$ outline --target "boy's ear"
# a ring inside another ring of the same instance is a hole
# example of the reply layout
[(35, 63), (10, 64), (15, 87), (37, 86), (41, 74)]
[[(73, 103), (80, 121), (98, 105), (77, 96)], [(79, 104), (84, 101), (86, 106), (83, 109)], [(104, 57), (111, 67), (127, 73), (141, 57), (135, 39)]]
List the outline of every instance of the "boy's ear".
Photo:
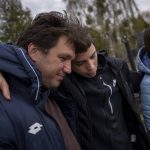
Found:
[(39, 56), (39, 52), (37, 46), (32, 43), (31, 42), (28, 46), (28, 54), (32, 60), (36, 62)]

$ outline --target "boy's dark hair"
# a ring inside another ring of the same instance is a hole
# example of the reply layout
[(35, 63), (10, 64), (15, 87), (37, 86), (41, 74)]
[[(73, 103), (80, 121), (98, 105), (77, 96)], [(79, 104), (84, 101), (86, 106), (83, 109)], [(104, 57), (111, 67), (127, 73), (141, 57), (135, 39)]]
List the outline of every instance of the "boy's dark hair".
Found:
[(144, 45), (146, 50), (150, 53), (150, 28), (146, 28), (148, 29), (145, 29), (144, 34)]
[(93, 41), (89, 33), (88, 32), (87, 28), (82, 26), (83, 27), (79, 26), (80, 27), (75, 26), (76, 29), (79, 35), (78, 38), (77, 43), (75, 43), (76, 54), (77, 53), (79, 53), (86, 52), (93, 42)]
[(59, 12), (51, 11), (53, 12), (41, 13), (36, 16), (32, 23), (22, 34), (19, 38), (16, 44), (19, 46), (25, 48), (26, 50), (28, 46), (31, 42), (38, 46), (41, 51), (45, 52), (56, 45), (60, 37), (64, 35), (65, 36), (68, 38), (68, 43), (73, 45), (77, 54), (78, 53), (88, 50), (86, 49), (91, 45), (92, 41), (87, 31), (79, 22), (77, 18), (72, 18), (67, 15), (68, 14), (63, 14)]

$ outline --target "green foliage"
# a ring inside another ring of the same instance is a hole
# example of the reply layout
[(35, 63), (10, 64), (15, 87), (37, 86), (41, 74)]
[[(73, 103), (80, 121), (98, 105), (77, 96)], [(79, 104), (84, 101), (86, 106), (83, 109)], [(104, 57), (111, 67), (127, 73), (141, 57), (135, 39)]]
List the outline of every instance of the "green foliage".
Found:
[(103, 15), (105, 12), (105, 4), (104, 6), (105, 0), (95, 0), (95, 4), (97, 5), (95, 5), (97, 8), (97, 12), (100, 16), (104, 16)]
[(88, 7), (88, 11), (89, 13), (93, 12), (93, 8), (90, 4)]
[(93, 38), (94, 44), (95, 45), (97, 50), (106, 49), (110, 48), (108, 46), (107, 40), (106, 42), (105, 38), (103, 38), (103, 37), (99, 32), (98, 30), (93, 28), (89, 28), (89, 32)]
[(147, 21), (146, 22), (150, 24), (150, 11), (144, 11), (142, 14), (142, 16), (145, 18), (143, 19)]
[(141, 15), (137, 15), (139, 16), (136, 18), (131, 18), (130, 22), (131, 20), (133, 23), (133, 27), (136, 32), (140, 32), (144, 29), (150, 26), (149, 25), (146, 21), (145, 23), (145, 21)]
[(15, 42), (17, 39), (19, 34), (30, 24), (32, 19), (31, 14), (29, 9), (27, 7), (25, 10), (22, 8), (22, 4), (21, 4), (20, 0), (0, 0), (0, 34), (0, 41), (5, 42)]
[[(129, 19), (125, 18), (118, 27), (118, 30), (121, 36), (121, 38), (125, 35), (129, 38), (131, 46), (131, 47), (135, 49), (137, 45), (136, 39), (135, 37), (135, 33), (139, 32), (143, 32), (143, 29), (147, 28), (148, 26), (149, 28), (149, 24), (145, 21), (141, 15), (139, 15), (135, 18), (136, 17), (128, 18)], [(130, 23), (132, 22), (132, 32), (130, 28)]]
[(94, 21), (91, 15), (87, 14), (86, 17), (86, 24), (88, 25), (92, 25), (92, 24)]
[[(91, 32), (92, 37), (94, 37), (95, 44), (97, 49), (109, 48), (113, 54), (113, 55), (118, 56), (122, 55), (123, 58), (124, 54), (124, 53), (119, 51), (123, 51), (123, 48), (125, 48), (124, 44), (122, 41), (123, 36), (127, 36), (131, 45), (132, 50), (133, 49), (137, 49), (137, 45), (135, 36), (136, 32), (140, 32), (142, 31), (150, 25), (143, 19), (143, 17), (139, 14), (141, 14), (135, 2), (135, 0), (88, 0), (90, 1), (83, 0), (76, 0), (76, 4), (74, 6), (70, 7), (69, 7), (69, 1), (73, 1), (71, 0), (65, 0), (67, 2), (67, 8), (68, 8), (72, 8), (67, 11), (71, 13), (74, 12), (74, 16), (75, 15), (80, 12), (80, 18), (81, 22), (86, 19), (85, 23), (89, 28), (90, 34)], [(150, 13), (147, 12), (145, 15), (148, 21), (150, 14)], [(86, 1), (86, 5), (82, 4)], [(150, 23), (150, 18), (149, 21)]]

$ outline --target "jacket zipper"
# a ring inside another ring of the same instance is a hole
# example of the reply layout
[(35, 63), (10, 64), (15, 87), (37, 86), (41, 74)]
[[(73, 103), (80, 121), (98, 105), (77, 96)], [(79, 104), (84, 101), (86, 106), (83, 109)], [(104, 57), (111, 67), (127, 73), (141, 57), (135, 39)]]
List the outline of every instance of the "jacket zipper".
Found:
[(112, 87), (108, 84), (107, 84), (104, 82), (102, 77), (100, 75), (100, 80), (102, 80), (104, 86), (108, 87), (110, 91), (110, 94), (108, 99), (108, 103), (110, 107), (111, 114), (113, 114), (113, 109), (111, 101), (112, 91)]
[(20, 50), (22, 54), (25, 59), (25, 60), (33, 72), (36, 78), (37, 82), (37, 86), (35, 98), (35, 101), (37, 101), (39, 93), (40, 85), (39, 77), (38, 76), (35, 70), (30, 63), (26, 57), (23, 50), (20, 48), (18, 49)]

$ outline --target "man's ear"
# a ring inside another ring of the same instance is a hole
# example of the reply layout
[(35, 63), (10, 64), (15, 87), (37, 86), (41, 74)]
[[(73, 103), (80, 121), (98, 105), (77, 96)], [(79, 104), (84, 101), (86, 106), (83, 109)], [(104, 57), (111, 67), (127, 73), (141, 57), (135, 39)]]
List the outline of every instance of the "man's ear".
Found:
[(32, 60), (36, 62), (39, 56), (39, 52), (37, 46), (32, 43), (31, 42), (28, 46), (28, 54)]

